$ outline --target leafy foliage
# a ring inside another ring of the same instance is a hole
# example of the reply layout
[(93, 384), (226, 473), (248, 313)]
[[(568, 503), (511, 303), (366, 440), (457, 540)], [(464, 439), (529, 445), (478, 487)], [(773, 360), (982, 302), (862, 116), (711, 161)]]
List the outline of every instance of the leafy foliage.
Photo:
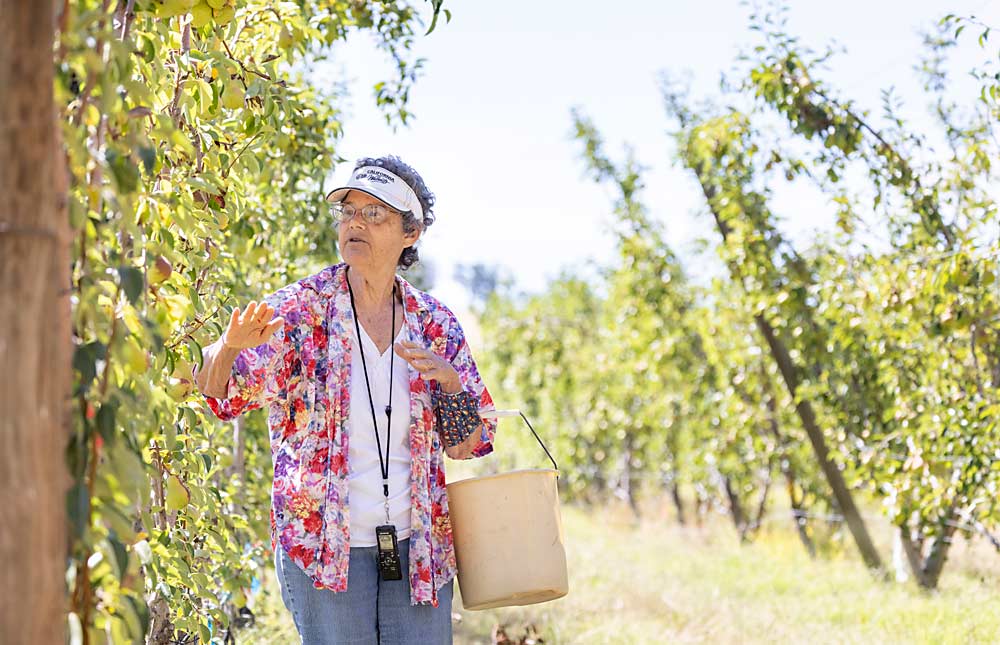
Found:
[[(614, 188), (619, 257), (595, 285), (567, 278), (552, 283), (546, 293), (526, 300), (496, 294), (483, 315), (492, 351), (501, 353), (493, 372), (552, 426), (562, 428), (569, 493), (618, 492), (631, 499), (631, 480), (649, 481), (651, 491), (672, 485), (683, 518), (677, 481), (691, 487), (700, 501), (713, 500), (727, 508), (742, 538), (751, 539), (773, 481), (784, 478), (797, 519), (812, 511), (840, 513), (841, 497), (832, 496), (820, 461), (828, 458), (853, 487), (880, 501), (900, 533), (916, 579), (926, 587), (935, 587), (957, 529), (984, 531), (997, 524), (998, 388), (1000, 384), (997, 273), (997, 207), (990, 189), (997, 150), (995, 84), (989, 63), (972, 73), (984, 83), (979, 103), (969, 109), (953, 98), (945, 63), (963, 24), (981, 27), (980, 46), (986, 48), (990, 28), (972, 19), (945, 17), (939, 30), (928, 35), (921, 70), (941, 132), (916, 132), (898, 113), (898, 102), (887, 92), (880, 119), (845, 99), (821, 77), (830, 52), (815, 54), (786, 32), (784, 10), (771, 8), (751, 16), (760, 41), (743, 61), (743, 80), (726, 86), (725, 106), (692, 108), (683, 89), (668, 81), (662, 86), (666, 109), (676, 123), (676, 159), (697, 178), (719, 240), (715, 248), (728, 271), (728, 279), (691, 280), (640, 200), (642, 170), (629, 152), (619, 165), (609, 158), (595, 126), (577, 111), (573, 121), (590, 175)], [(770, 200), (776, 183), (812, 182), (837, 209), (838, 232), (801, 251), (784, 236)], [(817, 424), (823, 449), (809, 450), (807, 421)], [(799, 534), (810, 550), (816, 533), (804, 528)], [(944, 140), (946, 153), (934, 153), (933, 140)]]
[[(71, 182), (69, 213), (78, 240), (72, 266), (75, 424), (66, 455), (75, 482), (66, 499), (73, 529), (69, 579), (72, 598), (70, 629), (74, 642), (166, 642), (174, 639), (221, 640), (260, 566), (269, 559), (267, 504), (270, 470), (267, 430), (258, 414), (233, 426), (217, 424), (193, 391), (191, 369), (202, 362), (202, 346), (218, 337), (230, 310), (336, 261), (336, 230), (324, 207), (324, 180), (337, 162), (336, 143), (342, 132), (338, 89), (324, 90), (307, 83), (306, 71), (351, 33), (370, 33), (395, 62), (397, 76), (373, 89), (389, 123), (407, 123), (407, 97), (422, 64), (409, 53), (422, 18), (409, 2), (202, 0), (91, 0), (69, 3), (60, 20), (56, 54), (57, 104)], [(442, 2), (431, 6), (435, 20)]]

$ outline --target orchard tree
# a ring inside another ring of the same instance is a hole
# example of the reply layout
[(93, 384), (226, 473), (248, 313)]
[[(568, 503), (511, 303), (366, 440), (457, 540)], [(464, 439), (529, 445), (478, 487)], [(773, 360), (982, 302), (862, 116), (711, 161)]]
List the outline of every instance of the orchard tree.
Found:
[[(608, 357), (602, 355), (601, 332), (592, 322), (600, 317), (601, 300), (587, 281), (568, 276), (552, 281), (544, 293), (523, 298), (504, 292), (494, 292), (486, 302), (480, 319), (484, 348), (481, 366), (487, 378), (508, 400), (515, 401), (546, 440), (551, 452), (559, 457), (561, 472), (559, 483), (568, 498), (596, 499), (606, 489), (609, 476), (606, 470), (614, 442), (609, 433), (591, 412), (597, 394), (603, 385), (601, 372), (594, 368)], [(498, 455), (497, 465), (535, 462), (539, 446), (529, 434), (514, 434), (514, 448), (505, 455)]]
[(4, 373), (0, 397), (0, 446), (0, 499), (4, 513), (0, 528), (0, 561), (3, 565), (0, 611), (0, 643), (54, 643), (64, 639), (66, 606), (64, 588), (66, 544), (65, 492), (69, 486), (63, 455), (66, 430), (70, 422), (70, 302), (69, 281), (70, 234), (66, 214), (67, 181), (53, 104), (52, 44), (53, 2), (0, 1), (0, 28), (5, 50), (0, 60), (0, 128), (4, 133), (0, 140), (0, 338), (0, 368)]
[[(898, 104), (887, 94), (881, 128), (873, 123), (871, 116), (840, 97), (812, 71), (814, 55), (784, 33), (780, 17), (768, 23), (765, 16), (761, 23), (767, 40), (747, 85), (764, 106), (781, 114), (800, 138), (817, 145), (810, 165), (826, 173), (831, 193), (853, 167), (864, 169), (873, 196), (867, 208), (885, 221), (891, 250), (832, 256), (833, 280), (821, 280), (828, 317), (836, 320), (838, 356), (852, 356), (853, 364), (837, 363), (832, 371), (847, 375), (853, 368), (858, 396), (844, 396), (845, 403), (862, 398), (883, 420), (862, 414), (857, 403), (847, 406), (856, 418), (864, 419), (861, 438), (851, 437), (875, 488), (884, 495), (891, 519), (901, 527), (901, 536), (916, 579), (923, 587), (936, 587), (957, 528), (995, 523), (996, 474), (991, 465), (1000, 440), (993, 419), (1000, 368), (998, 361), (997, 297), (995, 288), (997, 207), (988, 190), (995, 179), (991, 160), (998, 153), (995, 136), (995, 103), (990, 92), (980, 92), (981, 102), (955, 100), (945, 62), (955, 40), (943, 32), (929, 35), (921, 70), (947, 152), (935, 155), (929, 142), (936, 133), (914, 132), (898, 114)], [(863, 198), (845, 200), (840, 189), (847, 219), (866, 207)], [(833, 283), (854, 282), (856, 289), (835, 289)], [(877, 305), (881, 315), (862, 315)]]
[[(754, 17), (765, 40), (751, 57), (747, 82), (735, 89), (757, 102), (748, 114), (731, 109), (697, 116), (668, 90), (667, 105), (680, 124), (681, 158), (697, 177), (723, 240), (721, 248), (791, 392), (795, 394), (800, 415), (815, 447), (833, 446), (817, 454), (830, 482), (868, 564), (875, 564), (855, 512), (844, 506), (843, 484), (836, 482), (840, 469), (881, 497), (900, 529), (917, 580), (926, 587), (936, 587), (955, 529), (991, 520), (994, 511), (990, 492), (995, 486), (989, 456), (996, 448), (993, 393), (996, 334), (994, 318), (995, 243), (987, 233), (995, 224), (996, 208), (986, 189), (992, 179), (991, 157), (996, 153), (988, 110), (964, 114), (946, 100), (947, 77), (942, 70), (942, 41), (932, 41), (924, 71), (950, 154), (932, 155), (924, 135), (908, 130), (891, 95), (886, 95), (884, 128), (816, 77), (825, 55), (812, 54), (784, 32), (781, 15)], [(780, 235), (768, 205), (768, 181), (811, 178), (839, 208), (840, 236), (829, 249), (818, 244), (805, 258)], [(885, 229), (889, 250), (871, 248), (857, 224)], [(774, 132), (760, 125), (770, 113), (784, 118), (788, 132)], [(858, 175), (870, 181), (866, 191), (854, 195), (843, 178)], [(790, 153), (789, 137), (800, 140), (799, 154)]]
[(651, 218), (637, 197), (643, 186), (640, 170), (632, 155), (617, 167), (607, 156), (600, 136), (591, 122), (575, 112), (575, 129), (594, 179), (612, 184), (618, 193), (614, 216), (620, 256), (618, 265), (607, 272), (605, 327), (614, 346), (608, 370), (622, 375), (623, 391), (603, 389), (601, 399), (628, 401), (631, 407), (620, 414), (624, 425), (623, 450), (634, 459), (623, 462), (623, 480), (628, 481), (629, 466), (638, 467), (670, 488), (679, 519), (685, 517), (679, 488), (682, 478), (724, 503), (743, 542), (750, 540), (762, 523), (773, 477), (780, 470), (786, 481), (797, 526), (809, 551), (813, 551), (812, 541), (801, 522), (808, 475), (813, 470), (794, 446), (784, 400), (778, 401), (773, 365), (764, 363), (761, 350), (747, 330), (752, 321), (731, 303), (738, 302), (725, 282), (715, 281), (708, 290), (690, 285), (658, 222)]
[[(191, 370), (201, 362), (201, 347), (217, 338), (230, 310), (336, 261), (335, 227), (323, 201), (325, 179), (339, 160), (335, 146), (342, 130), (336, 92), (312, 85), (307, 70), (351, 34), (370, 34), (395, 63), (393, 76), (374, 87), (375, 104), (393, 125), (408, 122), (407, 97), (422, 64), (409, 51), (423, 20), (410, 2), (202, 0), (89, 0), (63, 4), (56, 23), (55, 106), (66, 150), (59, 163), (69, 171), (68, 220), (74, 236), (67, 280), (73, 307), (65, 338), (73, 341), (72, 425), (65, 454), (71, 480), (65, 502), (70, 526), (69, 632), (75, 643), (221, 639), (259, 568), (269, 561), (267, 501), (270, 477), (266, 430), (259, 415), (234, 425), (216, 423), (193, 391)], [(432, 29), (442, 2), (431, 2)], [(35, 107), (41, 115), (52, 99)]]

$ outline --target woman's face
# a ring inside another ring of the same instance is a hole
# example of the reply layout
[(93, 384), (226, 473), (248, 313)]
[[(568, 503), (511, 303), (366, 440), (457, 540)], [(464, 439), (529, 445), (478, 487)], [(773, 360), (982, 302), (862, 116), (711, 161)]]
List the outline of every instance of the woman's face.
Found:
[[(402, 223), (402, 215), (379, 200), (363, 192), (351, 190), (343, 201), (357, 209), (352, 217), (339, 223), (338, 228), (339, 245), (341, 256), (348, 265), (361, 269), (383, 270), (389, 267), (395, 268), (402, 250), (411, 246), (419, 239), (420, 233), (419, 229), (411, 234), (404, 234)], [(379, 204), (391, 211), (386, 219), (375, 225), (369, 223), (361, 213), (361, 209), (370, 204)]]

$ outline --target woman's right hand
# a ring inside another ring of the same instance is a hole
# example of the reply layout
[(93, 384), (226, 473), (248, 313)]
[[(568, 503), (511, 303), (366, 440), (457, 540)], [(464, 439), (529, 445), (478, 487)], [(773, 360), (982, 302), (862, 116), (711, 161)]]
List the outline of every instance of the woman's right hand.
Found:
[(228, 327), (221, 338), (224, 347), (234, 349), (242, 349), (255, 347), (268, 341), (275, 332), (282, 327), (284, 320), (280, 317), (270, 320), (275, 310), (262, 301), (259, 305), (256, 301), (250, 301), (241, 317), (239, 307), (233, 310)]

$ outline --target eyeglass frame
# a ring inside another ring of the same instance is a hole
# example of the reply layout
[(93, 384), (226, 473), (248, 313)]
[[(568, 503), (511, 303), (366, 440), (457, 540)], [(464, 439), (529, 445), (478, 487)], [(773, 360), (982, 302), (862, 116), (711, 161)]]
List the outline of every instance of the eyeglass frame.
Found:
[[(383, 203), (370, 203), (360, 208), (342, 201), (331, 204), (331, 209), (335, 221), (339, 224), (350, 220), (360, 211), (365, 222), (371, 225), (377, 225), (387, 220), (389, 215), (395, 213), (404, 216), (403, 212), (395, 209)], [(385, 214), (376, 219), (364, 211), (380, 211)], [(348, 216), (344, 213), (348, 208), (351, 212)]]
[[(343, 201), (332, 203), (331, 208), (335, 222), (338, 224), (348, 221), (353, 218), (356, 213), (360, 211), (365, 222), (370, 225), (377, 225), (386, 221), (389, 214), (399, 214), (402, 219), (405, 228), (407, 215), (410, 217), (417, 230), (424, 230), (423, 222), (419, 221), (411, 211), (401, 211), (389, 206), (383, 202), (367, 204), (360, 208), (354, 206)], [(374, 222), (364, 211), (374, 208), (387, 211), (387, 215)], [(338, 214), (338, 210), (343, 210), (345, 207), (354, 209), (350, 216), (344, 217)]]

